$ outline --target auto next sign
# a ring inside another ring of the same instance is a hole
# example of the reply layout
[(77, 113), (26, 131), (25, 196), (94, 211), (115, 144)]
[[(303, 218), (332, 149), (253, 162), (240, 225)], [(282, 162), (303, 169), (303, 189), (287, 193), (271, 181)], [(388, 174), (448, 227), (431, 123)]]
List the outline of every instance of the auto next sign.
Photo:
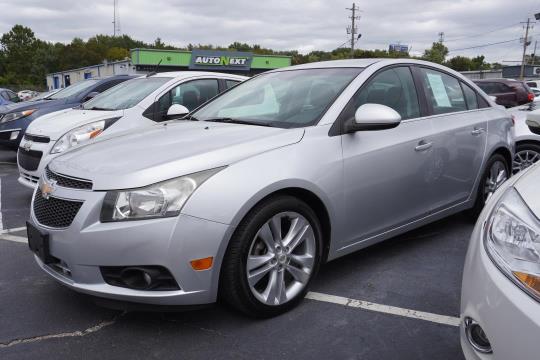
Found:
[(208, 70), (212, 69), (221, 70), (249, 70), (251, 65), (252, 54), (244, 52), (211, 51), (201, 50), (192, 50), (190, 69), (201, 69)]

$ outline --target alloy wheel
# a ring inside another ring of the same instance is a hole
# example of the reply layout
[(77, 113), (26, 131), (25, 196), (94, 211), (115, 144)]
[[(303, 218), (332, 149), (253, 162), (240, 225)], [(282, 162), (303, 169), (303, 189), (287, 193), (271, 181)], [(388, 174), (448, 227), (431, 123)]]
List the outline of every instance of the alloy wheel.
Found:
[(527, 168), (537, 162), (540, 158), (540, 154), (536, 151), (528, 149), (524, 150), (518, 151), (515, 155), (513, 162), (512, 170), (513, 174), (515, 174)]
[(491, 166), (488, 176), (486, 178), (484, 186), (484, 200), (487, 201), (494, 193), (508, 178), (507, 170), (505, 164), (501, 161), (495, 161)]
[(260, 228), (252, 241), (246, 263), (247, 280), (252, 294), (261, 302), (267, 305), (281, 305), (292, 299), (302, 291), (310, 280), (315, 263), (316, 249), (316, 242), (313, 229), (307, 218), (296, 212), (283, 212), (273, 216)]

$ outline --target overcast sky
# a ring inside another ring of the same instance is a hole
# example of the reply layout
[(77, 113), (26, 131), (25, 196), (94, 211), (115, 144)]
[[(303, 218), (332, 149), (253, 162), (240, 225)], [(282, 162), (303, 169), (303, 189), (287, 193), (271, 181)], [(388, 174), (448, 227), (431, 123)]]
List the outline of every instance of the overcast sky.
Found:
[[(119, 0), (119, 8), (121, 31), (137, 39), (151, 42), (159, 36), (166, 43), (182, 46), (192, 43), (227, 45), (235, 41), (245, 42), (275, 49), (291, 49), (305, 53), (315, 49), (331, 50), (341, 45), (347, 40), (346, 27), (349, 23), (347, 7), (351, 8), (351, 2), (342, 0), (235, 0), (219, 1), (197, 0)], [(519, 40), (487, 47), (465, 50), (458, 49), (516, 39), (523, 36), (523, 26), (519, 23), (540, 12), (540, 0), (509, 1), (505, 0), (370, 0), (356, 2), (361, 11), (358, 29), (362, 36), (356, 46), (366, 49), (387, 49), (389, 44), (398, 42), (412, 46), (412, 54), (419, 55), (437, 39), (439, 31), (445, 33), (446, 44), (451, 51), (450, 56), (459, 55), (473, 56), (484, 54), (489, 62), (521, 60), (521, 46)], [(0, 0), (0, 33), (6, 32), (15, 24), (22, 24), (33, 29), (37, 37), (45, 40), (68, 42), (74, 37), (87, 38), (96, 34), (112, 34), (113, 0), (78, 1), (74, 0)], [(540, 21), (532, 31), (533, 41), (540, 38)]]

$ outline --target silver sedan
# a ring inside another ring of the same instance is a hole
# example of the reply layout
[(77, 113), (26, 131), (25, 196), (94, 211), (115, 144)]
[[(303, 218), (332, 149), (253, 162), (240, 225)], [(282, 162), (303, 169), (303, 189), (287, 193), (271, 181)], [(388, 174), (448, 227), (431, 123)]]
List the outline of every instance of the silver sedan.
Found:
[(490, 196), (508, 178), (513, 155), (512, 122), (509, 115), (468, 79), (443, 66), (415, 60), (363, 59), (306, 64), (264, 73), (231, 89), (186, 116), (184, 121), (167, 121), (144, 130), (126, 133), (69, 151), (50, 162), (34, 195), (28, 229), (30, 246), (40, 267), (59, 282), (77, 291), (105, 298), (159, 305), (188, 305), (213, 303), (219, 297), (241, 311), (254, 316), (272, 316), (283, 312), (301, 302), (321, 264), (465, 209), (476, 215)]

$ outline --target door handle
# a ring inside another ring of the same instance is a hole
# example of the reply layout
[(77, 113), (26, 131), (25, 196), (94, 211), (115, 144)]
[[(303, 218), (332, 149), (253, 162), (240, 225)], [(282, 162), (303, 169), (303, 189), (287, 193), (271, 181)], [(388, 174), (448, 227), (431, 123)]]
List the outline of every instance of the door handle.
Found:
[(427, 150), (431, 148), (433, 144), (432, 142), (426, 142), (423, 140), (418, 143), (419, 144), (415, 147), (415, 151), (419, 151), (418, 152)]
[(475, 127), (471, 132), (471, 134), (475, 136), (480, 135), (486, 130), (483, 128), (479, 128)]

